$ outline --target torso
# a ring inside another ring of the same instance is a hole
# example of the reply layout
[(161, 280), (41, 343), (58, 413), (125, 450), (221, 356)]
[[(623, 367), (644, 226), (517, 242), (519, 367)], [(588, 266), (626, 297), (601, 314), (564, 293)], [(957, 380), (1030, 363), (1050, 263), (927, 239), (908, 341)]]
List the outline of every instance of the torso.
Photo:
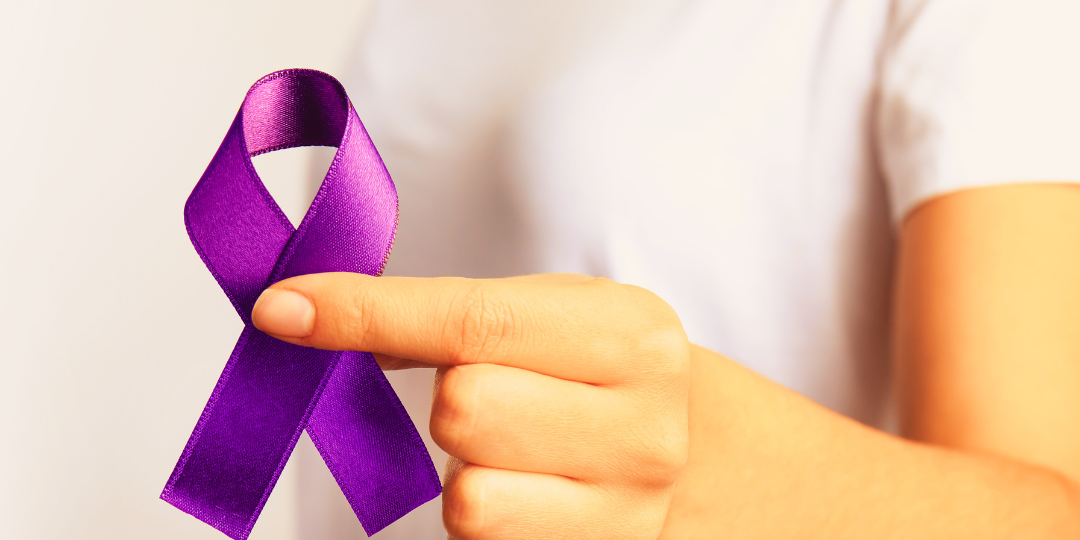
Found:
[(388, 273), (486, 277), (539, 272), (580, 272), (643, 286), (659, 294), (677, 310), (692, 341), (722, 353), (834, 409), (868, 423), (880, 423), (886, 394), (887, 342), (892, 235), (886, 191), (877, 169), (871, 132), (878, 56), (888, 10), (887, 0), (754, 0), (670, 5), (666, 2), (536, 2), (510, 5), (492, 0), (457, 3), (398, 1), (376, 8), (345, 84), (394, 178), (401, 195), (401, 226)]

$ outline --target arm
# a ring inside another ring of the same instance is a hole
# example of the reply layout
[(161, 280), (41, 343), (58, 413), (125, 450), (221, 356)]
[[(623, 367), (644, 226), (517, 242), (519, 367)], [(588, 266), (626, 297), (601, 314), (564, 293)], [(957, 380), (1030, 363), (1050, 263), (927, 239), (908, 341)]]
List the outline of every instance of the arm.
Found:
[(995, 539), (1041, 538), (1080, 538), (1080, 504), (1076, 487), (1056, 472), (1011, 460), (942, 448), (899, 439), (864, 426), (824, 408), (712, 352), (698, 347), (693, 353), (690, 395), (690, 445), (688, 462), (678, 480), (662, 539), (714, 538), (747, 539), (783, 538), (878, 539), (965, 538)]
[(917, 209), (902, 226), (895, 319), (895, 359), (904, 434), (925, 444), (894, 438), (834, 414), (704, 349), (695, 349), (692, 359), (689, 461), (677, 485), (664, 538), (706, 538), (724, 531), (729, 538), (770, 538), (812, 535), (833, 538), (1080, 538), (1080, 248), (1080, 188), (1073, 186), (1030, 185), (976, 189), (941, 197)]
[(970, 190), (935, 200), (916, 210), (904, 225), (900, 253), (895, 322), (897, 373), (904, 436), (951, 448), (1006, 457), (1051, 468), (1080, 484), (1080, 186), (1043, 184), (1005, 186)]

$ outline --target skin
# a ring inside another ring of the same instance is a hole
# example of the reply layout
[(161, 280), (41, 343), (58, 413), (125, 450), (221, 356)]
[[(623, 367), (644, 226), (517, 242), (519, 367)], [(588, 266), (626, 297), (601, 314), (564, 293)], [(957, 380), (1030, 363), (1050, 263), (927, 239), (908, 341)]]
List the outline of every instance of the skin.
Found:
[(549, 275), (490, 280), (371, 277), (352, 274), (317, 274), (284, 280), (265, 291), (253, 311), (255, 326), (285, 341), (319, 348), (373, 351), (384, 368), (439, 367), (430, 428), (434, 440), (452, 456), (445, 475), (444, 524), (455, 539), (910, 538), (1080, 538), (1080, 187), (1030, 184), (976, 189), (940, 197), (912, 211), (901, 229), (894, 320), (895, 363), (904, 439), (888, 435), (831, 412), (711, 351), (689, 344), (676, 314), (658, 297), (640, 288), (585, 276)]

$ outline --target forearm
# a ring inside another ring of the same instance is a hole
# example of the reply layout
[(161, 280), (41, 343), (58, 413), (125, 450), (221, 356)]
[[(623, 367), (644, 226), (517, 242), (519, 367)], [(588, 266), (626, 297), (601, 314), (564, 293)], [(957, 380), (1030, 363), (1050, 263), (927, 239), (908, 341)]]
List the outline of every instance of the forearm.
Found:
[(662, 538), (960, 538), (1080, 538), (1080, 489), (1055, 472), (1000, 458), (976, 455), (905, 441), (844, 418), (712, 352), (695, 347), (692, 362), (689, 419), (690, 447), (688, 464), (679, 479)]

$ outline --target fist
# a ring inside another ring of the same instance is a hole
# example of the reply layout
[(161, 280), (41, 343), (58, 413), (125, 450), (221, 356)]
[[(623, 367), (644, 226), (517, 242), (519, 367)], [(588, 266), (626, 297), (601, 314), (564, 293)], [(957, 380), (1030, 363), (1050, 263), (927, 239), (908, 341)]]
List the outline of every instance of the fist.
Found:
[(343, 273), (305, 275), (279, 282), (263, 293), (252, 312), (256, 327), (290, 343), (326, 349), (372, 351), (384, 369), (438, 367), (430, 427), (433, 440), (452, 456), (444, 477), (443, 520), (454, 539), (655, 539), (661, 531), (676, 479), (685, 463), (688, 445), (687, 404), (690, 346), (675, 311), (647, 290), (600, 278), (572, 275), (542, 275), (493, 280), (380, 277)]

